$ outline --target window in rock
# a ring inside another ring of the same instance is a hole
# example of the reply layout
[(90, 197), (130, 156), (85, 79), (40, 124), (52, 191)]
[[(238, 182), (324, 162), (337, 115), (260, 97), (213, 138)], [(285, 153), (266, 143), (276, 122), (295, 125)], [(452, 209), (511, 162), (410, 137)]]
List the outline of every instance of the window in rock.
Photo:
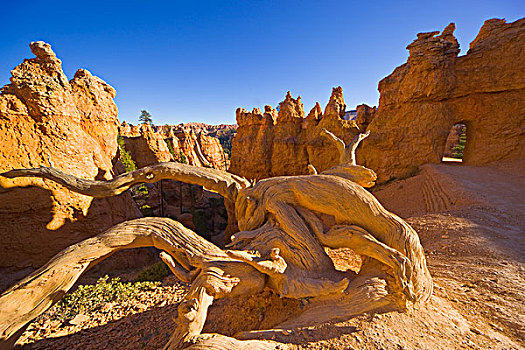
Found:
[(442, 160), (444, 162), (454, 162), (461, 163), (463, 160), (463, 155), (466, 143), (466, 136), (467, 128), (465, 124), (459, 123), (454, 125), (451, 129), (446, 142), (444, 153)]

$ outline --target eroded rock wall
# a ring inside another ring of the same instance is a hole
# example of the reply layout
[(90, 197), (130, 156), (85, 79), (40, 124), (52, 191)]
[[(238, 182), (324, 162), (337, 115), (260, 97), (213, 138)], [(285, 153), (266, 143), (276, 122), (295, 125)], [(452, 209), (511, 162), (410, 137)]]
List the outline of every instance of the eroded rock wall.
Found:
[(333, 91), (324, 113), (318, 102), (306, 117), (304, 111), (300, 96), (295, 100), (288, 91), (284, 101), (280, 103), (278, 112), (270, 106), (266, 106), (263, 114), (257, 107), (248, 112), (242, 108), (237, 108), (236, 115), (238, 126), (237, 133), (232, 142), (232, 152), (230, 172), (252, 179), (260, 179), (275, 176), (308, 174), (308, 164), (312, 164), (319, 172), (338, 164), (338, 153), (334, 146), (320, 136), (320, 132), (324, 127), (346, 142), (350, 142), (359, 131), (356, 122), (342, 119), (346, 108), (341, 87), (336, 87)]
[(202, 130), (197, 134), (191, 128), (185, 127), (162, 126), (160, 127), (143, 124), (136, 126), (123, 122), (120, 127), (119, 133), (123, 137), (126, 149), (136, 163), (138, 167), (141, 167), (162, 162), (175, 161), (186, 162), (191, 165), (212, 167), (217, 169), (226, 170), (227, 164), (227, 157), (218, 139), (207, 134), (206, 130)]
[(222, 146), (217, 138), (207, 135), (202, 132), (197, 135), (196, 143), (197, 142), (205, 159), (210, 163), (212, 167), (217, 169), (226, 170), (226, 156)]
[(455, 27), (452, 23), (441, 32), (420, 33), (415, 41), (407, 47), (410, 54), (407, 63), (396, 68), (393, 73), (379, 82), (380, 100), (378, 110), (368, 127), (371, 134), (357, 151), (357, 162), (377, 171), (379, 183), (395, 177), (400, 178), (413, 174), (421, 164), (440, 162), (444, 154), (447, 137), (455, 123), (464, 123), (467, 127), (467, 138), (463, 160), (466, 165), (481, 165), (513, 158), (525, 158), (525, 48), (525, 18), (509, 24), (497, 18), (485, 22), (476, 39), (472, 42), (466, 55), (458, 57), (459, 45), (453, 34)]
[[(113, 101), (116, 93), (112, 87), (86, 70), (78, 70), (73, 79), (69, 81), (62, 70), (60, 61), (47, 43), (35, 42), (29, 46), (37, 58), (27, 59), (12, 71), (11, 83), (2, 88), (0, 95), (0, 172), (16, 168), (29, 168), (43, 166), (52, 166), (79, 177), (94, 179), (109, 179), (115, 176), (118, 125), (117, 108)], [(0, 232), (0, 267), (39, 267), (55, 254), (69, 245), (98, 234), (113, 225), (140, 215), (128, 193), (113, 198), (97, 199), (74, 193), (51, 181), (31, 178), (8, 179), (0, 177), (0, 221), (2, 225)]]
[(173, 157), (163, 136), (160, 134), (153, 131), (150, 125), (145, 124), (141, 126), (138, 136), (123, 137), (126, 151), (129, 152), (137, 167), (140, 168), (157, 163), (173, 161)]
[[(226, 170), (226, 156), (218, 139), (207, 134), (206, 130), (202, 129), (197, 135), (191, 127), (179, 126), (153, 126), (146, 124), (135, 126), (123, 122), (120, 127), (120, 134), (124, 141), (125, 148), (138, 168), (163, 162), (175, 161), (201, 167), (212, 167), (217, 169)], [(145, 194), (136, 194), (134, 198), (142, 209), (145, 216), (159, 216), (170, 217), (179, 221), (187, 227), (208, 238), (219, 235), (221, 240), (228, 219), (222, 198), (218, 194), (203, 190), (201, 186), (191, 185), (171, 180), (165, 180), (157, 183), (144, 185), (146, 189)]]
[(210, 136), (216, 137), (233, 132), (235, 132), (237, 128), (237, 124), (224, 124), (212, 125), (203, 123), (195, 122), (189, 122), (187, 123), (181, 123), (177, 125), (173, 125), (155, 126), (156, 130), (159, 131), (180, 130), (187, 129), (185, 130), (191, 129), (197, 134), (204, 132)]

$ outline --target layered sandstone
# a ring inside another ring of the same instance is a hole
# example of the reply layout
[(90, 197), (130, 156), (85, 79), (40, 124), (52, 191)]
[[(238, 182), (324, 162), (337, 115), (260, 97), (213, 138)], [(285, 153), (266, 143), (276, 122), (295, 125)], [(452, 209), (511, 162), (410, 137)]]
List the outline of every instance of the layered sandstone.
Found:
[(343, 119), (346, 107), (343, 97), (342, 87), (334, 88), (330, 99), (325, 109), (324, 114), (318, 102), (306, 116), (303, 107), (300, 96), (295, 100), (288, 91), (284, 101), (280, 103), (278, 112), (270, 106), (266, 106), (263, 114), (257, 107), (250, 112), (241, 108), (237, 108), (236, 115), (238, 126), (237, 133), (232, 142), (232, 154), (230, 172), (252, 179), (260, 179), (275, 176), (308, 174), (308, 164), (312, 164), (319, 172), (337, 165), (339, 160), (337, 151), (333, 145), (319, 135), (323, 127), (329, 130), (348, 144), (359, 131), (355, 121), (348, 121)]
[[(37, 58), (27, 59), (12, 71), (11, 83), (2, 88), (0, 96), (0, 172), (16, 168), (30, 168), (42, 166), (51, 166), (83, 178), (111, 179), (115, 174), (115, 166), (117, 152), (118, 112), (113, 100), (116, 94), (113, 88), (86, 70), (78, 70), (73, 79), (69, 81), (62, 70), (61, 63), (49, 45), (43, 42), (34, 42), (29, 46)], [(0, 177), (0, 220), (2, 227), (0, 234), (0, 267), (38, 267), (65, 247), (101, 232), (113, 225), (140, 215), (128, 194), (108, 199), (96, 199), (72, 192), (53, 182), (32, 178), (8, 179)]]
[(136, 163), (138, 167), (164, 162), (173, 161), (186, 162), (191, 165), (199, 166), (212, 167), (217, 169), (226, 170), (227, 164), (227, 157), (218, 139), (209, 135), (202, 130), (197, 134), (190, 128), (183, 127), (161, 126), (161, 127), (144, 124), (136, 126), (123, 122), (120, 127), (120, 134), (124, 140), (126, 149)]
[(174, 161), (172, 154), (171, 154), (167, 144), (161, 134), (157, 133), (152, 130), (151, 126), (147, 124), (143, 124), (140, 128), (138, 136), (123, 137), (126, 151), (129, 152), (137, 167), (140, 168), (150, 165), (162, 162)]
[(176, 125), (159, 126), (156, 128), (160, 129), (171, 128), (176, 130), (189, 129), (193, 130), (197, 134), (204, 132), (209, 136), (218, 137), (222, 135), (228, 134), (236, 131), (238, 125), (234, 124), (223, 124), (213, 125), (204, 123), (194, 122), (189, 122), (187, 123), (183, 123)]
[[(136, 126), (123, 122), (120, 127), (120, 134), (124, 141), (124, 149), (128, 152), (138, 168), (164, 162), (176, 161), (199, 167), (211, 167), (222, 170), (226, 170), (226, 156), (218, 139), (207, 134), (202, 129), (197, 135), (192, 128), (166, 125), (161, 127), (144, 124)], [(227, 216), (222, 199), (217, 194), (205, 191), (199, 186), (186, 184), (171, 180), (165, 180), (155, 184), (146, 184), (146, 191), (142, 193), (137, 193), (134, 198), (142, 209), (145, 216), (157, 216), (170, 217), (178, 220), (202, 235), (208, 238), (212, 235), (224, 231), (227, 224)]]
[(226, 170), (227, 161), (227, 157), (219, 141), (216, 137), (211, 136), (202, 132), (197, 135), (197, 142), (196, 142), (201, 150), (202, 154), (212, 167), (217, 169)]
[(405, 177), (415, 172), (421, 164), (440, 162), (444, 154), (447, 137), (455, 124), (461, 123), (467, 126), (467, 139), (462, 163), (469, 165), (481, 165), (504, 160), (525, 158), (525, 58), (525, 18), (509, 24), (497, 18), (485, 22), (466, 55), (458, 57), (459, 45), (453, 34), (455, 27), (453, 23), (447, 26), (442, 32), (419, 33), (415, 41), (407, 47), (410, 54), (408, 61), (379, 83), (380, 99), (378, 110), (368, 127), (371, 132), (370, 136), (357, 151), (357, 162), (377, 171), (379, 183), (395, 177)]

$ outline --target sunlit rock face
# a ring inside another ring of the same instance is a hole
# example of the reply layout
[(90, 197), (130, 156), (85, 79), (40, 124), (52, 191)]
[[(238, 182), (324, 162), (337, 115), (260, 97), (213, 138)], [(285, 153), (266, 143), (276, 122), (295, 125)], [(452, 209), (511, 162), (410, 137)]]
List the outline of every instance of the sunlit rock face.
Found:
[(393, 73), (379, 82), (380, 100), (378, 110), (368, 127), (371, 133), (357, 151), (357, 162), (377, 171), (379, 183), (394, 177), (404, 177), (412, 173), (422, 164), (440, 162), (446, 149), (446, 141), (452, 127), (459, 122), (467, 126), (467, 138), (463, 160), (464, 165), (481, 165), (502, 160), (525, 157), (525, 68), (525, 18), (509, 24), (497, 18), (486, 21), (475, 40), (471, 44), (466, 56), (458, 56), (459, 46), (453, 34), (455, 27), (452, 23), (441, 32), (420, 33), (415, 41), (407, 47), (410, 54), (407, 63), (396, 68)]
[[(110, 179), (116, 175), (118, 118), (118, 111), (113, 99), (117, 93), (112, 87), (86, 70), (79, 69), (69, 82), (61, 67), (61, 62), (48, 44), (40, 41), (31, 43), (30, 48), (36, 58), (28, 59), (12, 70), (11, 83), (2, 88), (0, 96), (0, 172), (16, 168), (30, 168), (42, 166), (52, 166), (80, 177), (92, 179)], [(0, 267), (38, 267), (58, 252), (69, 245), (100, 233), (112, 225), (140, 215), (128, 194), (108, 199), (96, 199), (71, 192), (58, 184), (45, 180), (29, 178), (8, 179), (0, 177), (0, 221), (2, 225), (0, 232)]]
[[(123, 122), (120, 126), (119, 133), (124, 142), (125, 151), (128, 152), (135, 165), (139, 168), (164, 162), (174, 161), (200, 167), (210, 167), (226, 171), (227, 163), (227, 158), (218, 138), (208, 135), (208, 128), (218, 130), (224, 129), (202, 124), (193, 123), (174, 126), (170, 125), (158, 126), (143, 124), (136, 126)], [(171, 180), (163, 180), (162, 183), (147, 184), (147, 196), (137, 201), (149, 207), (149, 212), (143, 211), (145, 216), (166, 216), (176, 219), (187, 227), (208, 238), (223, 232), (229, 219), (233, 228), (235, 224), (233, 216), (228, 216), (221, 197), (215, 193), (204, 191), (202, 187)]]
[(342, 87), (336, 87), (333, 91), (324, 113), (318, 102), (306, 116), (303, 107), (300, 96), (295, 100), (289, 92), (279, 106), (279, 112), (270, 106), (266, 106), (264, 113), (255, 107), (250, 113), (242, 108), (237, 108), (236, 115), (238, 126), (237, 133), (233, 140), (230, 172), (252, 179), (260, 179), (275, 176), (308, 174), (308, 164), (312, 164), (318, 171), (322, 171), (338, 164), (339, 156), (333, 145), (321, 137), (320, 132), (324, 127), (348, 143), (360, 132), (355, 121), (343, 120), (346, 107), (343, 98)]
[(336, 88), (323, 114), (318, 103), (306, 117), (300, 98), (294, 99), (289, 93), (279, 107), (278, 112), (268, 105), (263, 112), (257, 108), (249, 112), (241, 108), (236, 111), (238, 132), (233, 141), (231, 165), (230, 171), (246, 177), (259, 179), (274, 176), (308, 174), (307, 164), (313, 164), (319, 172), (337, 164), (336, 151), (318, 136), (320, 128), (326, 128), (347, 142), (358, 132), (371, 131), (370, 135), (357, 150), (357, 163), (376, 170), (379, 183), (413, 174), (421, 164), (440, 162), (445, 152), (447, 138), (453, 126), (459, 123), (467, 126), (467, 140), (463, 158), (464, 164), (479, 165), (512, 158), (525, 158), (525, 55), (525, 18), (509, 24), (496, 18), (485, 22), (466, 55), (459, 56), (459, 45), (454, 35), (455, 26), (452, 22), (441, 32), (419, 33), (415, 41), (407, 47), (410, 54), (407, 61), (379, 83), (380, 100), (378, 108), (362, 105), (358, 106), (355, 121), (342, 120), (345, 108), (341, 88)]
[[(145, 124), (140, 126), (136, 136), (123, 136), (126, 151), (129, 152), (137, 167), (140, 168), (158, 163), (173, 161), (173, 157), (169, 149), (167, 144), (161, 134), (153, 131), (151, 125)], [(131, 135), (122, 132), (122, 129), (120, 133), (122, 135)], [(179, 146), (176, 144), (177, 150)]]
[(197, 128), (198, 134), (192, 127), (167, 125), (163, 126), (152, 126), (147, 124), (143, 124), (136, 126), (123, 122), (120, 126), (119, 134), (123, 137), (125, 144), (126, 151), (128, 151), (138, 168), (162, 162), (174, 161), (185, 162), (190, 165), (211, 167), (222, 170), (226, 170), (227, 166), (227, 157), (218, 139), (208, 134), (208, 131), (204, 128)]

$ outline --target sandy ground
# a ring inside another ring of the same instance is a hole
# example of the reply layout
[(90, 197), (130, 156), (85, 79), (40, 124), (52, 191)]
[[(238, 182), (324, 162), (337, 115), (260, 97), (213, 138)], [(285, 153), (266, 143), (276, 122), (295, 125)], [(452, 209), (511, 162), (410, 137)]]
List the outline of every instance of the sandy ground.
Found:
[[(483, 167), (474, 167), (457, 164), (426, 165), (417, 176), (378, 188), (373, 192), (387, 208), (405, 218), (419, 233), (435, 283), (434, 295), (427, 305), (402, 313), (391, 313), (359, 316), (345, 322), (325, 324), (290, 331), (274, 339), (287, 344), (292, 349), (521, 349), (525, 346), (525, 174), (524, 161)], [(23, 349), (159, 349), (165, 344), (174, 325), (172, 318), (185, 287), (169, 277), (161, 287), (144, 295), (143, 301), (124, 305), (113, 305), (90, 316), (90, 320), (78, 326), (51, 324), (44, 317), (31, 325), (22, 338)], [(235, 301), (237, 318), (254, 318), (253, 305), (265, 305), (276, 313), (287, 312), (295, 301), (281, 300), (269, 293), (258, 297)], [(221, 315), (232, 309), (231, 301), (217, 301), (210, 309), (209, 321), (204, 331), (210, 332), (228, 329), (228, 324), (220, 324)], [(345, 250), (332, 253), (335, 263), (344, 266), (346, 257), (355, 262), (355, 255)]]

